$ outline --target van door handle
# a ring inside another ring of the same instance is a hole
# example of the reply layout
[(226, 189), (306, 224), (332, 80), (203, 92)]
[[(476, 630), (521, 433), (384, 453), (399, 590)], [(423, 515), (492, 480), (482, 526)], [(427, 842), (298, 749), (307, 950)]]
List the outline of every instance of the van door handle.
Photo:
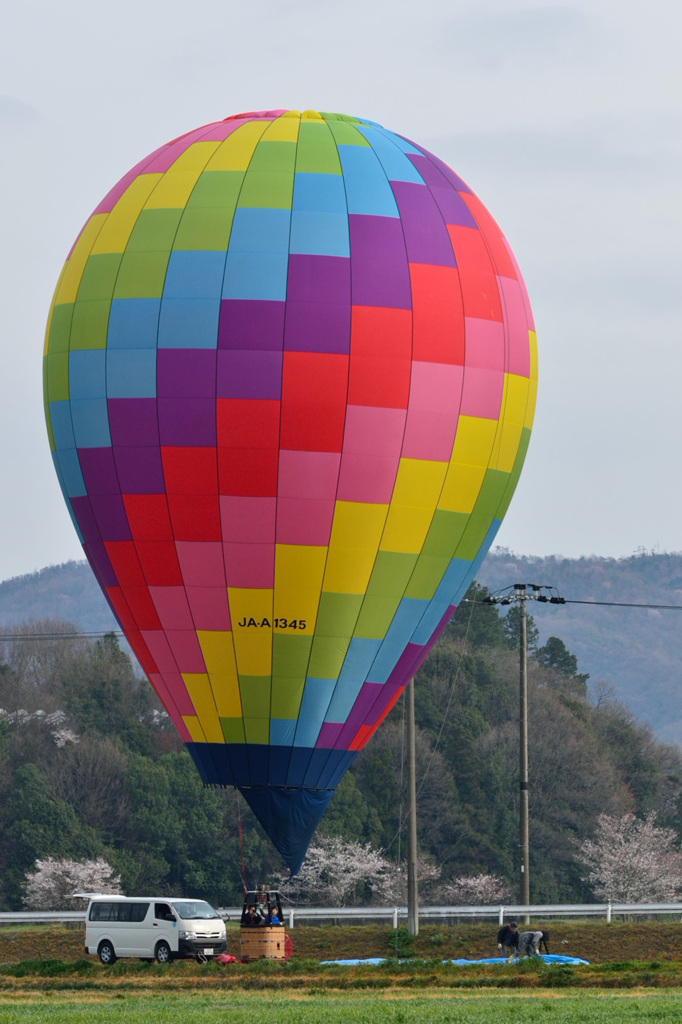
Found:
[(157, 922), (153, 922), (153, 926), (156, 927), (158, 927), (158, 923)]

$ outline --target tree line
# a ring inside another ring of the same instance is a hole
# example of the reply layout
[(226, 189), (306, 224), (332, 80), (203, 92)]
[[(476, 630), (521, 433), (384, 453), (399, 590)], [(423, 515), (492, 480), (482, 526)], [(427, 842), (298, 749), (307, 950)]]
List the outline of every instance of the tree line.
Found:
[[(244, 886), (287, 876), (281, 860), (237, 791), (206, 788), (148, 682), (140, 678), (113, 633), (94, 640), (79, 634), (70, 623), (42, 619), (0, 630), (0, 909), (20, 909), (37, 864), (50, 859), (110, 864), (124, 892), (197, 895), (223, 906), (236, 903)], [(462, 879), (478, 879), (479, 891), (492, 892), (489, 877), (515, 900), (518, 859), (518, 621), (481, 602), (488, 592), (475, 584), (416, 678), (418, 829), (426, 899), (462, 892)], [(682, 751), (656, 742), (650, 730), (617, 701), (606, 683), (588, 690), (588, 679), (562, 641), (553, 636), (541, 647), (531, 617), (529, 674), (531, 895), (534, 902), (584, 902), (596, 896), (596, 882), (580, 856), (581, 845), (598, 837), (601, 818), (629, 816), (667, 828), (676, 843), (682, 827)], [(398, 879), (405, 860), (407, 796), (404, 708), (401, 700), (343, 779), (320, 827), (318, 840), (329, 850), (354, 843), (381, 856), (384, 876), (393, 864)], [(358, 902), (380, 898), (380, 891), (359, 881), (350, 897)], [(383, 891), (399, 894), (395, 878)], [(290, 892), (303, 899), (305, 894), (291, 882)]]

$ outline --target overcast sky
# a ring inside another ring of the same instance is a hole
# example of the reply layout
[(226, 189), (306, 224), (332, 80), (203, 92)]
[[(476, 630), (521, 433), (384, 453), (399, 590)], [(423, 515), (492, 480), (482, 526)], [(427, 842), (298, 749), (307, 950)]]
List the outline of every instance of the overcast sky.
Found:
[(682, 192), (682, 64), (679, 51), (682, 9), (671, 0), (636, 4), (613, 0), (555, 3), (350, 0), (192, 0), (120, 0), (115, 4), (78, 0), (25, 0), (6, 13), (0, 47), (0, 235), (0, 580), (82, 555), (52, 469), (42, 410), (41, 361), (45, 320), (60, 269), (77, 232), (109, 187), (136, 162), (159, 145), (195, 127), (240, 111), (283, 107), (331, 110), (367, 117), (417, 141), (451, 164), (490, 209), (512, 244), (530, 291), (539, 333), (540, 379), (538, 410), (526, 468), (497, 542), (521, 554), (628, 556), (637, 549), (682, 551), (680, 443)]

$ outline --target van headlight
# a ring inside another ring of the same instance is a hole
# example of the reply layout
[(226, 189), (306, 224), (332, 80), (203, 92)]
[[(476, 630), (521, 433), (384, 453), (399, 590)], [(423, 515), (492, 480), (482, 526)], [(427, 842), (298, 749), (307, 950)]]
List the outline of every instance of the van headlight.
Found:
[(197, 935), (195, 931), (183, 930), (179, 930), (179, 939), (188, 940), (193, 941), (197, 939)]

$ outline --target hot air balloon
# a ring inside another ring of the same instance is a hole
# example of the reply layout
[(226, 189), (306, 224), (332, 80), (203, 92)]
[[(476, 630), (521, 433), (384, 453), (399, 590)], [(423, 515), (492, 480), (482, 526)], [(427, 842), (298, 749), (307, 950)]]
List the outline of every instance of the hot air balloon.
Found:
[(497, 531), (517, 482), (529, 440), (536, 388), (535, 334), (526, 290), (510, 247), (484, 206), (450, 167), (418, 145), (368, 120), (330, 113), (275, 110), (237, 115), (190, 132), (153, 152), (120, 180), (91, 215), (68, 256), (55, 293), (47, 330), (45, 388), (48, 430), (59, 481), (88, 560), (136, 656), (183, 738), (206, 784), (238, 786), (292, 871), (296, 872), (337, 783), (398, 699), (453, 613)]

